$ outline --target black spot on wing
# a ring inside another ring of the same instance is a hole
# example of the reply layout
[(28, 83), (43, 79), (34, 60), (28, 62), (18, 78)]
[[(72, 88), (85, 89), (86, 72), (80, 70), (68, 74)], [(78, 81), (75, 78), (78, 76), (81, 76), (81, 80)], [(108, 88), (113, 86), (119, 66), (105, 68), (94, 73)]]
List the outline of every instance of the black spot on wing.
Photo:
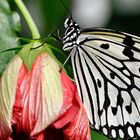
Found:
[(134, 59), (133, 55), (134, 57), (134, 54), (130, 48), (126, 47), (125, 49), (124, 47), (123, 54), (132, 60), (133, 59)]
[(135, 43), (132, 39), (132, 37), (127, 35), (126, 36), (123, 41), (123, 44), (127, 45), (126, 46), (123, 51), (123, 54), (131, 59), (131, 60), (135, 58), (133, 57), (134, 55), (134, 54), (131, 49)]
[(98, 78), (97, 80), (97, 84), (100, 89), (102, 85), (101, 86), (101, 82)]
[(99, 111), (99, 115), (100, 117), (103, 113), (103, 109)]
[(117, 107), (112, 107), (112, 112), (114, 116), (117, 114)]
[(117, 97), (117, 107), (119, 104), (122, 108), (122, 105), (124, 101), (120, 93), (119, 93)]
[(115, 77), (116, 76), (112, 73), (110, 73), (110, 76), (113, 80)]
[(126, 36), (124, 39), (123, 44), (128, 45), (126, 46), (132, 47), (135, 43), (132, 39), (132, 37), (130, 36)]
[(128, 113), (131, 114), (132, 112), (132, 104), (129, 105), (125, 107)]
[(100, 47), (104, 49), (109, 49), (109, 44), (101, 44)]
[(107, 94), (106, 94), (105, 98), (104, 107), (103, 107), (105, 110), (109, 107), (111, 102)]

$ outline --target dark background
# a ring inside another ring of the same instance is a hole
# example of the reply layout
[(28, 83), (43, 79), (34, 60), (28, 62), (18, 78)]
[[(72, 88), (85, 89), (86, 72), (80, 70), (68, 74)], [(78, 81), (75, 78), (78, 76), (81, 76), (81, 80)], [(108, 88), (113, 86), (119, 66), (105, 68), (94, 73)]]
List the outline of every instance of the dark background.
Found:
[[(93, 22), (92, 27), (98, 26), (97, 24), (98, 22), (100, 27), (110, 28), (112, 29), (124, 31), (132, 34), (140, 36), (140, 1), (138, 0), (114, 0), (112, 1), (110, 0), (91, 0), (96, 2), (94, 7), (94, 3), (91, 3), (89, 8), (88, 9), (93, 7), (93, 11), (92, 15), (94, 14), (95, 16), (91, 16), (92, 20), (94, 20), (94, 17), (99, 17), (97, 18), (99, 19), (95, 18), (96, 22)], [(64, 19), (65, 20), (68, 16), (68, 12), (61, 2), (61, 0), (23, 0), (31, 13), (42, 35), (42, 36), (46, 36), (46, 34), (58, 29), (59, 28), (60, 30), (63, 26)], [(74, 7), (78, 8), (79, 6), (79, 15), (76, 17), (80, 17), (80, 2), (78, 3), (74, 2), (71, 0), (63, 0), (65, 4), (71, 13), (73, 17), (75, 17), (75, 13), (73, 11)], [(23, 34), (28, 35), (29, 37), (30, 34), (28, 30), (28, 28), (23, 28)], [(109, 9), (108, 16), (106, 12), (103, 12), (99, 9), (103, 9), (108, 8), (108, 9), (103, 11), (107, 11)], [(86, 13), (86, 6), (85, 9), (81, 9), (81, 14)], [(100, 1), (100, 4), (97, 4), (98, 8), (94, 10), (94, 8), (98, 2), (99, 1)], [(80, 22), (78, 18), (75, 18), (76, 22), (78, 23)], [(103, 2), (101, 1), (105, 1), (108, 3), (108, 7)], [(85, 1), (86, 4), (88, 0), (82, 0), (80, 1)], [(74, 5), (77, 4), (76, 6)]]

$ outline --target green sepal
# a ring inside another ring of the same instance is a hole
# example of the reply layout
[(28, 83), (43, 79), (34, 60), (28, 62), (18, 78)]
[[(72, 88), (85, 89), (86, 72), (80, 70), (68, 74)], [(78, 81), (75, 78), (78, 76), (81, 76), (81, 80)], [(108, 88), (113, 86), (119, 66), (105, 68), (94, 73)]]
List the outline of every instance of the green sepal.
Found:
[(52, 46), (46, 43), (43, 43), (39, 41), (34, 42), (36, 41), (29, 43), (25, 45), (23, 45), (23, 47), (18, 53), (22, 59), (24, 64), (25, 64), (29, 72), (31, 68), (33, 63), (38, 55), (44, 52), (45, 52), (50, 56), (61, 66), (60, 62), (57, 60), (50, 48), (52, 48)]

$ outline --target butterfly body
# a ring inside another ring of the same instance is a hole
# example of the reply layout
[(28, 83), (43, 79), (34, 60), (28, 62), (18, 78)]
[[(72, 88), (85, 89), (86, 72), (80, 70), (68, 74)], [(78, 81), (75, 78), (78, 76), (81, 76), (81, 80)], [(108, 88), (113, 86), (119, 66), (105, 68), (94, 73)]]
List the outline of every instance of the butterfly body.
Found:
[(68, 19), (65, 21), (64, 26), (66, 29), (65, 35), (63, 39), (63, 43), (65, 44), (63, 47), (64, 50), (69, 50), (73, 48), (73, 46), (77, 46), (79, 44), (76, 42), (78, 37), (80, 34), (80, 29), (78, 25), (79, 24), (76, 24), (73, 20), (68, 18)]
[(80, 30), (78, 24), (74, 22), (71, 18), (67, 18), (64, 25), (66, 29), (65, 36), (63, 40), (64, 45), (62, 49), (71, 51), (71, 58), (74, 74), (75, 79), (79, 94), (83, 102), (88, 115), (89, 120), (92, 128), (95, 129), (111, 138), (121, 138), (125, 139), (134, 138), (140, 138), (140, 38), (126, 33), (114, 31), (114, 30), (96, 28)]

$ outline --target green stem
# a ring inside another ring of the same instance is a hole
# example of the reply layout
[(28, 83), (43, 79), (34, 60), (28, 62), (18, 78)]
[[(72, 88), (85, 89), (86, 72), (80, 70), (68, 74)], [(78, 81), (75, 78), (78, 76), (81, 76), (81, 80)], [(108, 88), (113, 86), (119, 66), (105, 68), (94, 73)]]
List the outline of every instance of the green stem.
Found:
[(22, 1), (23, 0), (14, 0), (16, 4), (20, 10), (25, 19), (28, 26), (32, 34), (32, 38), (35, 39), (40, 38), (40, 35), (38, 29), (35, 24), (35, 23), (32, 18), (29, 12), (26, 7)]

